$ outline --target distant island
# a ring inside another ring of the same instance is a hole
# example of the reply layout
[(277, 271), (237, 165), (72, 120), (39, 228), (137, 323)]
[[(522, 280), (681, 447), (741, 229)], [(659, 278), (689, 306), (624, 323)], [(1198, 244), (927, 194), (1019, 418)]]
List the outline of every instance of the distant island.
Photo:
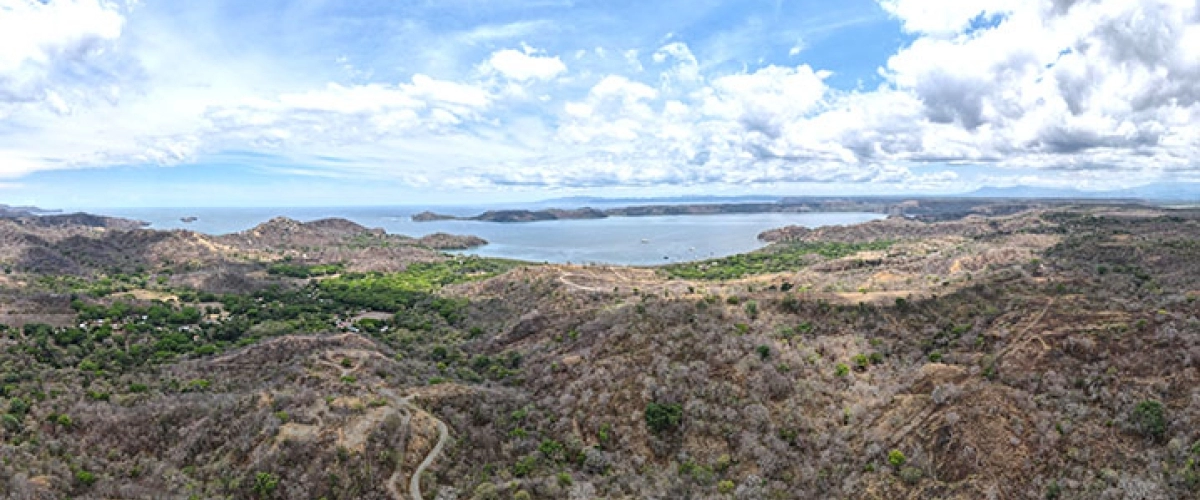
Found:
[(488, 241), (482, 238), (471, 235), (454, 235), (440, 232), (424, 236), (417, 239), (418, 244), (434, 249), (441, 250), (465, 250), (487, 245)]
[(61, 210), (45, 209), (33, 206), (11, 206), (3, 204), (0, 204), (0, 217), (14, 217), (61, 213)]
[(603, 211), (591, 208), (583, 208), (579, 209), (550, 209), (533, 211), (529, 210), (492, 210), (473, 217), (459, 217), (434, 213), (427, 211), (413, 215), (412, 220), (418, 222), (424, 222), (446, 220), (469, 220), (493, 222), (527, 222), (557, 220), (594, 219), (605, 218), (609, 216), (609, 211)]
[(414, 222), (425, 222), (453, 220), (510, 223), (569, 220), (601, 219), (611, 217), (631, 217), (732, 214), (797, 213), (866, 212), (931, 220), (944, 220), (973, 214), (986, 215), (1009, 214), (1031, 209), (1074, 204), (1129, 202), (1134, 200), (1114, 200), (1060, 198), (1020, 199), (961, 197), (933, 198), (899, 197), (785, 197), (773, 202), (661, 204), (601, 209), (589, 207), (569, 209), (554, 208), (534, 210), (523, 209), (490, 210), (474, 216), (456, 216), (424, 211), (412, 216)]

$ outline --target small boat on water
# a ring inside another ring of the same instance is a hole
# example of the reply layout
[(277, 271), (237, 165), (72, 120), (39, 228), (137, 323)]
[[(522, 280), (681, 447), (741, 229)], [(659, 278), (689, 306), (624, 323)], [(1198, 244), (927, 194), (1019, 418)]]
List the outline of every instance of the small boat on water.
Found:
[(639, 241), (643, 244), (648, 244), (649, 242), (649, 240), (644, 238)]
[(194, 222), (198, 220), (198, 217), (194, 216), (187, 216), (185, 217), (181, 217), (180, 220), (184, 223), (190, 223)]

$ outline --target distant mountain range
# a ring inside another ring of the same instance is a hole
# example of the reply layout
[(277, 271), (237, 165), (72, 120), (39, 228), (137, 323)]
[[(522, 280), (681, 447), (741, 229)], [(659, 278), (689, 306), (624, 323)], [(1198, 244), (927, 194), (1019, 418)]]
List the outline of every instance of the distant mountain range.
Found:
[(9, 217), (14, 217), (45, 214), (60, 213), (60, 210), (49, 210), (31, 206), (11, 206), (3, 204), (0, 204), (0, 216)]
[(1137, 187), (1117, 190), (1099, 191), (1086, 191), (1069, 188), (1053, 188), (1022, 186), (1004, 187), (987, 187), (962, 195), (968, 197), (991, 198), (1069, 198), (1104, 199), (1135, 199), (1159, 201), (1200, 201), (1200, 183), (1155, 183)]
[[(1053, 188), (1028, 186), (986, 187), (962, 194), (892, 194), (886, 195), (802, 196), (807, 199), (836, 198), (863, 199), (882, 198), (1000, 198), (1023, 199), (1027, 198), (1076, 199), (1130, 199), (1173, 202), (1190, 201), (1200, 202), (1200, 183), (1168, 183), (1164, 182), (1117, 190), (1097, 191), (1087, 191), (1070, 188)], [(530, 204), (536, 207), (573, 208), (583, 207), (676, 204), (701, 204), (776, 203), (790, 196), (746, 195), (742, 196), (696, 196), (650, 197), (645, 198), (629, 197), (610, 198), (583, 196), (547, 199)]]
[(605, 206), (618, 205), (622, 206), (662, 204), (693, 204), (716, 203), (722, 204), (735, 203), (771, 203), (778, 202), (783, 196), (752, 195), (732, 196), (722, 196), (700, 195), (698, 196), (649, 197), (617, 197), (613, 198), (586, 196), (565, 197), (541, 200), (532, 205), (559, 208), (569, 208), (589, 206)]

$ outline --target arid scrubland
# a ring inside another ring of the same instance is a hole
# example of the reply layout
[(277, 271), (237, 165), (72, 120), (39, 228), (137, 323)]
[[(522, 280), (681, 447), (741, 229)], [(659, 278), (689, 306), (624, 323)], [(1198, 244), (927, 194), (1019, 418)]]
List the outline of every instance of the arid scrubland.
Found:
[[(447, 256), (413, 240), (334, 221), (303, 224), (281, 219), (230, 237), (151, 231), (100, 220), (68, 220), (46, 227), (0, 219), (0, 323), (0, 496), (15, 498), (411, 498), (410, 478), (424, 460), (432, 464), (417, 478), (425, 498), (1089, 498), (1194, 498), (1200, 494), (1200, 318), (1200, 212), (1086, 205), (934, 221), (894, 218), (850, 227), (786, 228), (763, 235), (775, 244), (755, 254), (658, 268), (544, 265)], [(449, 433), (438, 454), (439, 421)]]

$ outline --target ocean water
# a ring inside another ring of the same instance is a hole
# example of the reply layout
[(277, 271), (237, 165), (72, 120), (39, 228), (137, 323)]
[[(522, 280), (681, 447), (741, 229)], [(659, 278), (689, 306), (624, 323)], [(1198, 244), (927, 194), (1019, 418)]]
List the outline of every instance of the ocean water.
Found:
[[(246, 230), (279, 215), (303, 221), (335, 217), (348, 219), (367, 227), (384, 229), (391, 233), (417, 237), (436, 232), (476, 235), (490, 241), (489, 245), (462, 252), (466, 254), (517, 259), (536, 262), (653, 265), (719, 257), (746, 252), (762, 247), (757, 235), (765, 230), (791, 225), (810, 227), (854, 224), (882, 218), (879, 213), (732, 214), (646, 217), (612, 217), (604, 219), (547, 221), (523, 223), (503, 223), (468, 221), (413, 222), (410, 216), (426, 208), (400, 207), (368, 207), (306, 208), (165, 208), (97, 209), (88, 212), (143, 220), (156, 229), (185, 229), (216, 235)], [(487, 208), (459, 206), (455, 207), (429, 207), (433, 212), (457, 215), (475, 215)], [(197, 217), (189, 224), (181, 221), (185, 217)]]

